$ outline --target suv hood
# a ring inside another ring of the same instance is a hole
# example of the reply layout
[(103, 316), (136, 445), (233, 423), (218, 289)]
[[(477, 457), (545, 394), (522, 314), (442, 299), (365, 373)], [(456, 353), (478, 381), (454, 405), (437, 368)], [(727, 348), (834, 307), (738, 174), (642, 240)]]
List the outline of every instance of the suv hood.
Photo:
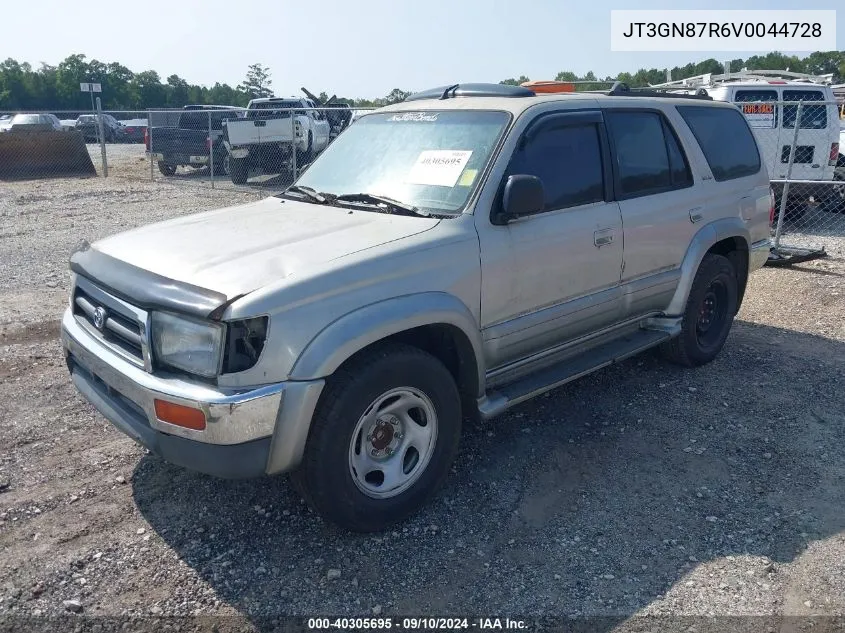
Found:
[(419, 233), (435, 227), (439, 220), (317, 205), (271, 197), (260, 201), (177, 218), (127, 231), (98, 241), (91, 248), (136, 267), (164, 277), (224, 294), (230, 299), (292, 275), (310, 265), (321, 264), (370, 248)]

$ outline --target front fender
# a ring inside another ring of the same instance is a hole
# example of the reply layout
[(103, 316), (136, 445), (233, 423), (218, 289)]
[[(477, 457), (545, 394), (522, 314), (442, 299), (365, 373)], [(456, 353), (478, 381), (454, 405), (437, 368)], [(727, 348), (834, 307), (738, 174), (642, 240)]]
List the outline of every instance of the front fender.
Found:
[(751, 242), (749, 232), (743, 221), (737, 217), (731, 217), (718, 220), (704, 226), (695, 234), (681, 264), (681, 276), (675, 293), (666, 311), (666, 316), (680, 316), (684, 312), (693, 281), (702, 260), (707, 252), (718, 242), (727, 238), (736, 237), (744, 239), (747, 245)]
[(478, 375), (478, 384), (483, 390), (485, 371), (482, 353), (482, 341), (477, 321), (464, 303), (454, 296), (444, 292), (427, 292), (398, 297), (368, 305), (345, 315), (328, 325), (307, 345), (296, 361), (290, 373), (290, 380), (314, 380), (331, 375), (340, 365), (357, 352), (372, 344), (398, 333), (422, 326), (440, 324), (450, 325), (459, 329), (470, 342), (475, 358)]

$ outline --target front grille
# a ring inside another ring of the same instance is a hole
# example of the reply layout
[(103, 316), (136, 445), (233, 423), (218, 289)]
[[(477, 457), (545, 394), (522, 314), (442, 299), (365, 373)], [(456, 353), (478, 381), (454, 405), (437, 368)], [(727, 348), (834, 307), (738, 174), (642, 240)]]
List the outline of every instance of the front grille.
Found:
[(118, 354), (136, 365), (149, 371), (151, 367), (147, 336), (147, 313), (106, 292), (82, 277), (78, 277), (73, 294), (72, 306), (74, 315), (78, 322), (83, 325), (90, 334), (104, 343)]

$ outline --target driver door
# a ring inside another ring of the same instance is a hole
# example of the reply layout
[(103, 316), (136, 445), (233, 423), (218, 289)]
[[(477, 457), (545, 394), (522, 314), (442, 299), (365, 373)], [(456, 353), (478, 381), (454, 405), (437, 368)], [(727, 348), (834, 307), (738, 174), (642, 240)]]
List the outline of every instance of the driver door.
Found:
[[(609, 151), (602, 113), (597, 111), (553, 112), (540, 115), (528, 127), (516, 147), (504, 177), (514, 174), (528, 174), (541, 178), (545, 192), (544, 212), (497, 226), (477, 212), (477, 223), (481, 245), (482, 272), (481, 317), (487, 367), (493, 369), (610, 325), (621, 319), (622, 221), (619, 206), (612, 198)], [(501, 205), (501, 193), (495, 205)]]

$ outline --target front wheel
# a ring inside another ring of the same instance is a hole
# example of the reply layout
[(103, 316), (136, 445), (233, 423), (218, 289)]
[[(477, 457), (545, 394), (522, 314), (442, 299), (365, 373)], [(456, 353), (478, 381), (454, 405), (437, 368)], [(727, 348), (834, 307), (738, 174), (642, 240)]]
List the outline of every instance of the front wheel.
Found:
[(328, 381), (315, 415), (301, 466), (291, 477), (311, 507), (327, 520), (352, 531), (369, 532), (382, 530), (416, 512), (442, 484), (457, 452), (461, 428), (461, 408), (458, 390), (452, 375), (440, 361), (424, 351), (406, 345), (390, 344), (367, 353), (351, 364), (338, 370)]
[(711, 362), (721, 350), (728, 336), (733, 320), (738, 308), (738, 287), (736, 273), (729, 259), (721, 255), (709, 253), (702, 260), (692, 285), (683, 317), (681, 334), (667, 343), (663, 347), (664, 354), (673, 362), (690, 367), (698, 366)]

